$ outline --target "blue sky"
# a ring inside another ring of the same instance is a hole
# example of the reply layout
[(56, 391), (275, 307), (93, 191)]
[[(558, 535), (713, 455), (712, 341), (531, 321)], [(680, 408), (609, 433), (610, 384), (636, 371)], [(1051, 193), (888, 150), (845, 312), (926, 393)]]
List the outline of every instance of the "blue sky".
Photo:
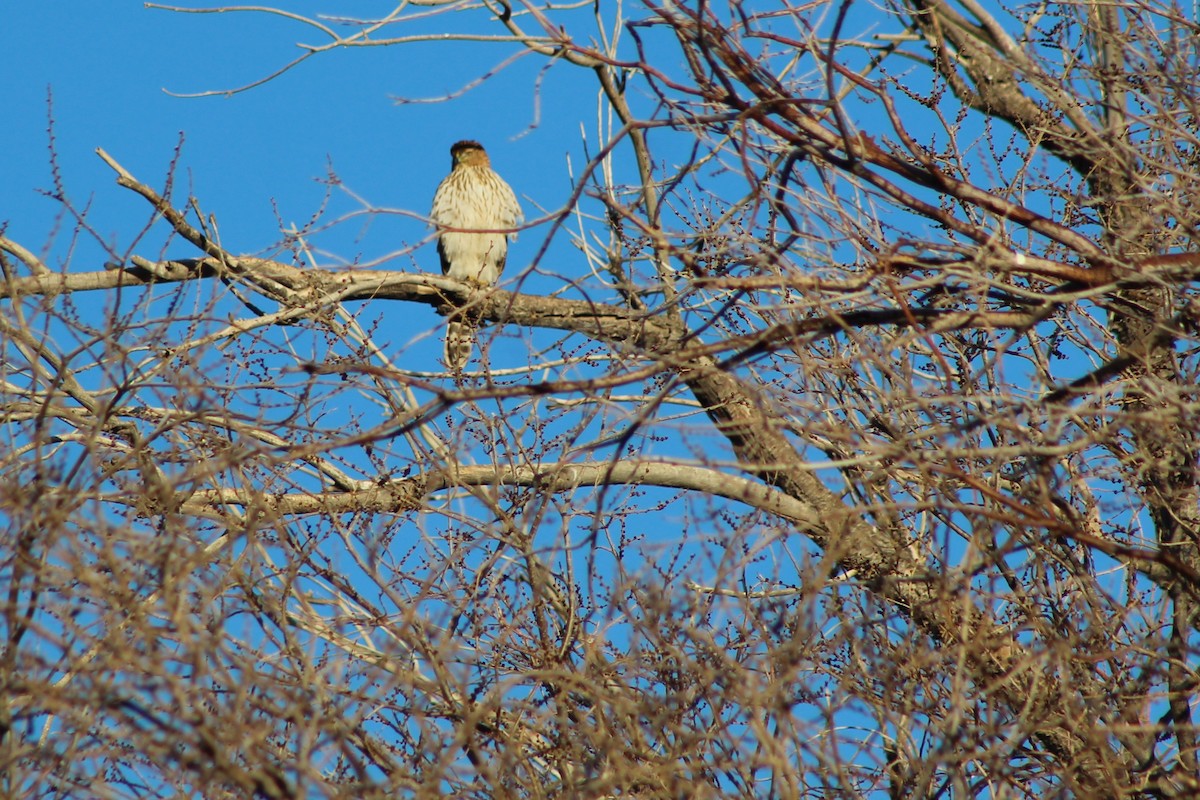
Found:
[[(185, 137), (179, 179), (218, 220), (225, 247), (240, 254), (268, 249), (278, 238), (276, 206), (284, 221), (301, 224), (318, 209), (325, 191), (322, 181), (331, 167), (348, 190), (372, 206), (426, 212), (434, 189), (448, 167), (448, 146), (461, 137), (481, 139), (522, 200), (528, 217), (536, 216), (531, 200), (555, 207), (569, 194), (565, 154), (579, 147), (579, 120), (594, 119), (595, 97), (572, 91), (561, 70), (551, 69), (543, 82), (541, 124), (536, 127), (533, 87), (546, 62), (525, 58), (454, 102), (445, 104), (396, 103), (398, 96), (423, 97), (456, 90), (505, 59), (512, 45), (455, 47), (440, 43), (337, 51), (312, 58), (291, 72), (253, 90), (235, 95), (187, 99), (167, 94), (231, 89), (265, 76), (297, 56), (296, 42), (322, 44), (320, 32), (277, 16), (250, 13), (184, 14), (146, 8), (139, 2), (57, 2), (8, 4), (0, 13), (6, 44), (0, 51), (0, 95), (7, 120), (0, 130), (0, 220), (8, 220), (8, 235), (40, 253), (59, 208), (36, 191), (51, 187), (47, 130), (47, 91), (53, 92), (57, 152), (69, 195), (81, 205), (94, 196), (92, 223), (105, 236), (126, 241), (143, 219), (144, 203), (113, 183), (113, 174), (93, 153), (100, 146), (145, 182), (160, 187), (182, 131)], [(407, 224), (379, 230), (358, 220), (320, 244), (341, 259), (370, 258), (396, 250), (400, 239), (423, 236), (423, 226)], [(394, 3), (352, 3), (343, 10), (363, 15), (387, 13)], [(289, 12), (337, 11), (335, 2), (290, 2)], [(357, 204), (345, 195), (335, 198), (334, 213), (354, 210)], [(496, 32), (482, 12), (460, 21)], [(431, 247), (420, 253), (422, 268), (436, 270), (436, 259)], [(72, 269), (94, 269), (100, 265), (77, 260)], [(194, 255), (181, 245), (171, 255)], [(413, 270), (411, 262), (386, 266)], [(394, 27), (392, 36), (416, 31)]]

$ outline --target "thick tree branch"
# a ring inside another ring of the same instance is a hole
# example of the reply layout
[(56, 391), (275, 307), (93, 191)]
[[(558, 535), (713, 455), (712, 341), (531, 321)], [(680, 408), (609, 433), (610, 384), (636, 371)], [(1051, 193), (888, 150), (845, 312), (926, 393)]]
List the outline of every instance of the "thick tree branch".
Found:
[[(725, 472), (690, 465), (661, 462), (618, 462), (614, 463), (546, 464), (539, 467), (496, 468), (489, 466), (459, 466), (453, 472), (435, 469), (415, 478), (383, 482), (363, 481), (351, 491), (274, 494), (237, 489), (206, 489), (190, 491), (180, 497), (179, 511), (219, 519), (228, 507), (252, 508), (265, 523), (284, 517), (357, 512), (408, 513), (427, 507), (426, 500), (432, 494), (461, 486), (523, 486), (555, 493), (566, 493), (608, 485), (640, 485), (697, 492), (729, 499), (790, 521), (800, 534), (826, 530), (818, 509), (756, 481)], [(124, 502), (120, 496), (112, 498), (114, 502)]]

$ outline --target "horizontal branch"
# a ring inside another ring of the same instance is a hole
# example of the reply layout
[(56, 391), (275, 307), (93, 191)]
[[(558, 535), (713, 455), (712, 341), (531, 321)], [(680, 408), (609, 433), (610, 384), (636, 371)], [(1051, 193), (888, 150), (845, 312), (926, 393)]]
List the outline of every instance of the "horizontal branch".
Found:
[[(236, 257), (240, 277), (254, 283), (265, 280), (293, 291), (293, 301), (311, 304), (314, 311), (331, 301), (396, 300), (423, 303), (437, 308), (451, 301), (472, 304), (482, 321), (569, 330), (611, 341), (636, 342), (649, 349), (661, 343), (667, 334), (666, 327), (647, 314), (622, 307), (584, 301), (519, 294), (495, 288), (482, 295), (465, 283), (429, 273), (371, 270), (328, 270), (296, 267), (268, 259)], [(36, 295), (52, 297), (60, 294), (184, 282), (227, 274), (226, 262), (213, 258), (142, 262), (136, 266), (80, 273), (60, 273), (11, 278), (0, 283), (0, 299)]]
[[(238, 256), (239, 278), (255, 283), (264, 282), (289, 289), (292, 301), (309, 305), (314, 312), (333, 302), (364, 300), (397, 300), (439, 307), (451, 302), (471, 304), (483, 322), (572, 331), (607, 342), (618, 342), (650, 351), (671, 347), (673, 361), (736, 351), (743, 358), (794, 344), (798, 336), (826, 336), (848, 329), (877, 326), (911, 327), (921, 325), (935, 331), (969, 328), (1020, 329), (1035, 323), (1040, 317), (1035, 313), (919, 307), (862, 309), (783, 323), (713, 343), (677, 350), (667, 323), (651, 313), (592, 301), (555, 298), (492, 289), (482, 294), (463, 283), (436, 274), (377, 270), (330, 270), (298, 267), (267, 259)], [(204, 279), (226, 274), (227, 263), (214, 258), (151, 262), (139, 259), (137, 266), (78, 273), (51, 273), (9, 278), (0, 282), (0, 299), (110, 290), (122, 287), (159, 285)], [(1127, 275), (1112, 284), (1116, 288), (1190, 282), (1200, 272), (1191, 253), (1174, 256), (1153, 256), (1136, 266), (1143, 271)]]
[[(638, 485), (691, 491), (735, 501), (793, 522), (800, 534), (825, 530), (821, 515), (812, 505), (754, 480), (708, 468), (665, 462), (621, 462), (610, 463), (554, 464), (533, 467), (462, 466), (453, 471), (439, 470), (408, 479), (381, 483), (365, 480), (360, 489), (323, 493), (302, 492), (275, 494), (235, 488), (189, 491), (178, 510), (210, 517), (228, 507), (250, 508), (267, 521), (281, 517), (359, 512), (402, 513), (429, 508), (424, 499), (432, 494), (457, 487), (482, 486), (535, 487), (543, 491), (562, 493), (602, 486)], [(117, 502), (132, 502), (124, 495), (109, 498)]]

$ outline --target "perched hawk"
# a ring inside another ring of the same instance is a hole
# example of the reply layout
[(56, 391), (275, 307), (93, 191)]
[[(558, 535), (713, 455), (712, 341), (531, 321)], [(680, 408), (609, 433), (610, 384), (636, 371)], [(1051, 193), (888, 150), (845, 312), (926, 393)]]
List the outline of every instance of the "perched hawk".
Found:
[[(438, 248), (443, 274), (484, 288), (495, 285), (505, 265), (509, 237), (515, 238), (515, 233), (507, 232), (519, 225), (522, 215), (520, 206), (512, 189), (490, 166), (490, 160), (482, 146), (476, 141), (460, 141), (451, 146), (452, 170), (436, 189), (430, 218), (438, 229)], [(446, 332), (444, 358), (447, 365), (458, 372), (469, 360), (474, 340), (473, 322), (461, 313), (449, 320)]]

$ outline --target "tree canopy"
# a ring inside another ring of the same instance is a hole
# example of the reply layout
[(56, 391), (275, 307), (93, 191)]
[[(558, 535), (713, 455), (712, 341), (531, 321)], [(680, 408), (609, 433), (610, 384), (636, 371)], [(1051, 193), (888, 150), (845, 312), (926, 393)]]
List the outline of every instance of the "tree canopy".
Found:
[[(486, 290), (396, 263), (349, 267), (310, 245), (333, 218), (271, 233), (276, 246), (230, 241), (177, 177), (135, 175), (99, 143), (98, 154), (146, 210), (114, 244), (89, 226), (87, 205), (60, 194), (62, 217), (108, 261), (52, 264), (0, 230), (4, 533), (0, 564), (0, 779), (6, 796), (176, 797), (1191, 797), (1200, 791), (1194, 711), (1200, 638), (1200, 295), (1196, 221), (1200, 31), (1194, 9), (1142, 0), (991, 7), (969, 0), (566, 4), (404, 2), (384, 18), (306, 17), (283, 8), (208, 9), (284, 16), (326, 41), (237, 91), (248, 91), (334, 49), (436, 44), (445, 59), (481, 47), (542, 60), (599, 101), (557, 208), (529, 209), (499, 288)], [(444, 316), (466, 307), (481, 325), (475, 357), (463, 374), (445, 369), (425, 335), (388, 334), (418, 306)]]

